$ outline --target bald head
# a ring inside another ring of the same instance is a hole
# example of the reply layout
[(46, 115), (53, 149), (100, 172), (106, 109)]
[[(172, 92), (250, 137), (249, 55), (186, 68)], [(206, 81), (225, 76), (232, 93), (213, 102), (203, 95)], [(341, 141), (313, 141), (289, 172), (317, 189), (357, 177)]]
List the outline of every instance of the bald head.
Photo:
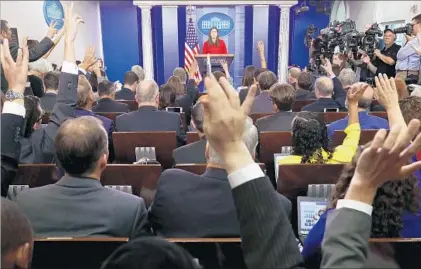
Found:
[[(365, 110), (370, 108), (371, 105), (374, 97), (374, 89), (370, 86), (368, 86), (365, 91), (358, 103), (358, 107)], [(361, 83), (361, 86), (363, 86), (367, 85), (367, 83)]]
[(332, 79), (331, 79), (327, 77), (321, 77), (316, 80), (315, 85), (316, 94), (317, 98), (332, 98), (334, 85), (333, 84)]
[(136, 91), (136, 101), (137, 101), (139, 105), (154, 105), (158, 106), (159, 102), (159, 88), (156, 82), (152, 80), (144, 80), (138, 84)]
[(60, 127), (54, 142), (57, 157), (66, 173), (73, 176), (86, 176), (95, 171), (98, 170), (99, 162), (100, 160), (105, 161), (104, 170), (106, 165), (108, 156), (108, 141), (107, 134), (103, 126), (101, 121), (91, 116), (86, 116), (68, 120)]

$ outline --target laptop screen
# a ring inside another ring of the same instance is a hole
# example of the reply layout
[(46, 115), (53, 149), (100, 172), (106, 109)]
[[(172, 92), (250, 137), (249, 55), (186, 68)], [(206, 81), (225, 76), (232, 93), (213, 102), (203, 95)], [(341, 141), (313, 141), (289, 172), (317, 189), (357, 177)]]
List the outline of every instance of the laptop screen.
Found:
[(298, 203), (298, 218), (299, 224), (298, 231), (300, 235), (308, 235), (309, 232), (317, 222), (322, 214), (325, 212), (328, 205), (328, 200), (324, 198), (300, 197), (299, 196)]

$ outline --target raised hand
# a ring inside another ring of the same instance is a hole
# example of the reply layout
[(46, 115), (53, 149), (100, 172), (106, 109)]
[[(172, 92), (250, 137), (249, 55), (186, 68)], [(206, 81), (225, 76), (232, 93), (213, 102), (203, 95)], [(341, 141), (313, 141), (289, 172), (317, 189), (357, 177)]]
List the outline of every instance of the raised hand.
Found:
[(362, 61), (367, 64), (371, 63), (370, 57), (368, 55), (364, 54), (362, 57)]
[(251, 109), (254, 99), (257, 87), (254, 84), (250, 89), (248, 95), (241, 107), (240, 104), (240, 100), (236, 91), (224, 77), (220, 78), (219, 83), (212, 74), (210, 77), (205, 77), (205, 85), (208, 95), (201, 101), (204, 106), (204, 131), (213, 149), (215, 149), (220, 156), (226, 156), (234, 153), (233, 147), (234, 148), (242, 145), (242, 138), (244, 130), (245, 120)]
[(51, 39), (53, 39), (56, 34), (57, 34), (58, 30), (56, 29), (57, 23), (58, 22), (54, 21), (49, 25), (48, 33), (47, 31), (47, 37)]
[(67, 7), (65, 11), (65, 32), (67, 41), (71, 41), (72, 43), (75, 39), (77, 34), (77, 25), (80, 23), (84, 23), (84, 22), (81, 16), (74, 14), (73, 7), (74, 9), (74, 4), (72, 1)]
[(24, 38), (23, 44), (23, 48), (19, 50), (16, 62), (13, 59), (10, 53), (9, 46), (9, 42), (7, 39), (3, 39), (3, 44), (1, 44), (1, 62), (4, 72), (5, 77), (9, 85), (9, 89), (15, 92), (19, 93), (23, 93), (26, 86), (27, 80), (28, 69), (29, 57), (29, 53), (27, 43), (27, 38)]
[(97, 60), (95, 56), (95, 47), (93, 46), (89, 46), (86, 50), (83, 62), (79, 66), (89, 72), (93, 72), (92, 67), (96, 62)]
[(329, 75), (333, 75), (333, 72), (332, 65), (329, 59), (326, 58), (325, 60), (325, 64), (320, 66), (322, 67), (322, 69)]
[(258, 41), (257, 44), (257, 49), (260, 53), (264, 53), (264, 45), (263, 41)]
[(419, 120), (414, 119), (409, 124), (407, 129), (402, 129), (400, 125), (392, 126), (388, 136), (386, 130), (379, 130), (370, 145), (364, 149), (358, 160), (352, 183), (369, 187), (375, 189), (380, 187), (385, 183), (391, 180), (400, 180), (406, 178), (421, 167), (421, 161), (408, 164), (409, 159), (417, 152), (421, 150), (421, 133), (419, 133), (420, 124)]
[(368, 84), (364, 83), (355, 83), (348, 92), (347, 95), (347, 100), (348, 104), (358, 104), (359, 101), (363, 95), (365, 91), (369, 86)]
[(190, 66), (189, 73), (190, 79), (192, 79), (198, 70), (198, 64), (195, 58), (194, 58)]
[(377, 98), (380, 104), (387, 110), (393, 107), (394, 106), (398, 106), (398, 102), (399, 100), (397, 91), (394, 78), (388, 78), (386, 74), (380, 74), (375, 78), (376, 86), (375, 91), (375, 95)]

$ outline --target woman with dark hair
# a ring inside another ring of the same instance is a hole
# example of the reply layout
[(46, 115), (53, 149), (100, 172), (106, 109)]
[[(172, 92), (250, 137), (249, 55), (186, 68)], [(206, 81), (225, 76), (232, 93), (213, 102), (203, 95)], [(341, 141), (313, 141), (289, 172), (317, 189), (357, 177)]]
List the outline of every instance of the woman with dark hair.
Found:
[(172, 87), (167, 84), (165, 84), (161, 86), (159, 90), (159, 108), (160, 110), (164, 110), (168, 107), (173, 107), (178, 105), (175, 104), (176, 98), (176, 93), (173, 89)]
[(179, 78), (175, 76), (172, 76), (168, 79), (167, 84), (168, 86), (172, 88), (175, 93), (177, 97), (183, 96), (185, 93), (185, 88), (182, 82)]
[(279, 160), (278, 164), (296, 164), (315, 163), (319, 164), (328, 163), (346, 163), (350, 162), (357, 149), (359, 142), (361, 130), (358, 114), (358, 102), (368, 85), (357, 85), (348, 91), (347, 101), (348, 105), (348, 114), (349, 118), (347, 127), (345, 130), (346, 136), (342, 144), (333, 150), (329, 146), (329, 139), (326, 124), (318, 119), (318, 115), (311, 112), (300, 112), (294, 119), (292, 123), (292, 155)]
[(205, 42), (203, 46), (203, 54), (228, 54), (227, 46), (223, 40), (219, 38), (219, 32), (217, 28), (216, 27), (212, 27), (209, 31), (208, 36), (208, 41)]
[[(417, 238), (421, 237), (421, 210), (418, 199), (421, 191), (417, 188), (417, 179), (412, 175), (403, 180), (391, 180), (378, 189), (373, 204), (371, 234), (370, 238), (394, 238), (398, 237), (407, 238)], [(345, 167), (335, 187), (335, 189), (329, 209), (323, 214), (315, 225), (310, 231), (304, 243), (302, 254), (307, 263), (321, 262), (317, 259), (319, 259), (321, 245), (324, 235), (327, 217), (330, 211), (335, 209), (339, 199), (344, 199), (352, 179), (354, 175), (358, 160), (363, 149), (360, 149), (352, 160), (352, 162)]]

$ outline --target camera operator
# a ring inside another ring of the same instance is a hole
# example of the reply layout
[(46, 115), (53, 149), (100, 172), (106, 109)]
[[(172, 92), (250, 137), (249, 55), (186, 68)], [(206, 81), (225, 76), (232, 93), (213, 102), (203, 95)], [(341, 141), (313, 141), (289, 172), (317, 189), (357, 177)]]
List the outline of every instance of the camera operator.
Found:
[(383, 50), (375, 49), (373, 58), (372, 62), (367, 55), (364, 55), (362, 59), (364, 63), (366, 63), (370, 71), (377, 75), (380, 74), (385, 74), (389, 77), (395, 77), (396, 73), (395, 67), (397, 58), (397, 54), (401, 47), (395, 43), (396, 39), (395, 33), (390, 29), (384, 29), (384, 38), (385, 46)]
[(416, 36), (421, 34), (421, 14), (419, 14), (412, 19), (412, 36), (405, 34), (407, 42), (399, 51), (397, 55), (396, 72), (396, 77), (401, 78), (404, 82), (407, 77), (418, 77), (420, 72), (421, 56), (417, 54), (416, 48), (420, 48), (421, 44)]

